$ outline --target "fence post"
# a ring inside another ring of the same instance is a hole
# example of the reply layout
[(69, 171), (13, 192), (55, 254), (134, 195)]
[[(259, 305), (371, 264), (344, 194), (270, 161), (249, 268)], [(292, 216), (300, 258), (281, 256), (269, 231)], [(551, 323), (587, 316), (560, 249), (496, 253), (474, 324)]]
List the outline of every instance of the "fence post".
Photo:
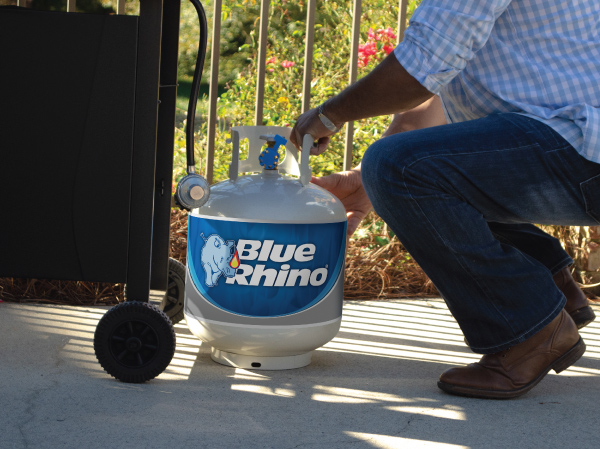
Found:
[(302, 114), (310, 109), (312, 72), (312, 62), (314, 50), (314, 34), (316, 6), (316, 0), (309, 0), (308, 5), (306, 27), (305, 45), (304, 68), (303, 93), (302, 98)]
[[(353, 19), (351, 43), (349, 84), (356, 83), (358, 67), (358, 50), (360, 35), (360, 28), (362, 4), (362, 0), (354, 0), (353, 11)], [(353, 141), (354, 123), (349, 121), (346, 125), (345, 138), (345, 148), (344, 155), (343, 170), (349, 170), (352, 168), (353, 150)]]
[(408, 5), (408, 0), (400, 0), (399, 5), (398, 28), (398, 44), (403, 40), (406, 27), (406, 21)]
[(261, 3), (260, 24), (259, 47), (257, 73), (257, 79), (255, 117), (255, 126), (261, 126), (263, 121), (264, 94), (265, 86), (266, 62), (268, 28), (268, 20), (270, 0), (262, 0)]
[(118, 0), (117, 3), (117, 9), (116, 13), (119, 15), (121, 15), (125, 14), (125, 6), (126, 0)]
[(214, 0), (213, 21), (213, 27), (211, 53), (210, 80), (209, 85), (209, 106), (207, 128), (207, 148), (205, 176), (210, 185), (213, 181), (215, 144), (216, 136), (217, 110), (218, 88), (219, 57), (220, 51), (221, 10), (222, 12), (222, 0)]

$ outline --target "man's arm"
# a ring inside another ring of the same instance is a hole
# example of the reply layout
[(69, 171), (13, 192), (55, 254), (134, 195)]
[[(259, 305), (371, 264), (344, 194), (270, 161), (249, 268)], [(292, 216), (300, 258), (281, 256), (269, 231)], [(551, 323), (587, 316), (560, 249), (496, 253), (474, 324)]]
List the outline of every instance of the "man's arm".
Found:
[[(323, 114), (339, 128), (346, 122), (365, 118), (402, 112), (412, 109), (432, 97), (431, 93), (425, 88), (402, 67), (392, 52), (373, 71), (326, 102), (323, 106)], [(303, 135), (310, 134), (319, 144), (318, 152), (324, 151), (329, 141), (329, 137), (334, 133), (324, 126), (319, 117), (318, 109), (312, 109), (299, 117), (292, 131), (291, 140), (296, 146), (301, 146)]]
[[(347, 229), (348, 237), (353, 234), (361, 222), (372, 208), (371, 204), (364, 190), (361, 179), (361, 164), (351, 170), (322, 177), (313, 177), (312, 182), (329, 191), (339, 199), (346, 209), (348, 222)], [(438, 96), (434, 96), (412, 110), (397, 114), (383, 136), (446, 124), (441, 101)]]
[(370, 73), (347, 88), (338, 95), (327, 101), (324, 106), (324, 114), (337, 124), (366, 118), (407, 111), (419, 105), (430, 98), (432, 94), (425, 88), (402, 67), (392, 52)]
[(443, 110), (440, 98), (437, 96), (432, 96), (430, 99), (409, 111), (395, 114), (392, 121), (387, 129), (381, 137), (385, 137), (393, 134), (427, 128), (435, 126), (440, 126), (447, 123)]

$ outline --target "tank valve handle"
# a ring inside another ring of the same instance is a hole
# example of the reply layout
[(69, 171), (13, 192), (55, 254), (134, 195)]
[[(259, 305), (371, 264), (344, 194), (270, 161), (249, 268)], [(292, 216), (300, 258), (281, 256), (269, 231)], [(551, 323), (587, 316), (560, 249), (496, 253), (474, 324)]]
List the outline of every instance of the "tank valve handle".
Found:
[(276, 170), (278, 166), (279, 161), (279, 157), (278, 150), (281, 145), (285, 145), (288, 140), (281, 136), (276, 134), (277, 135), (261, 135), (260, 139), (267, 141), (267, 147), (260, 153), (259, 160), (261, 166), (268, 170)]

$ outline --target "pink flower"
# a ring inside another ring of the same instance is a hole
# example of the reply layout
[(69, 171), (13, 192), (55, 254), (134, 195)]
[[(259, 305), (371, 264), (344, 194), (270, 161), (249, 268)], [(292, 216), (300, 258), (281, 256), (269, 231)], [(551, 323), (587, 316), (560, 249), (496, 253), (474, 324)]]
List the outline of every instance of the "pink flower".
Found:
[(370, 56), (371, 55), (375, 55), (377, 52), (377, 46), (375, 42), (367, 42), (369, 43), (363, 45), (359, 45), (359, 54), (361, 53), (364, 55)]
[(392, 28), (390, 27), (388, 27), (385, 31), (385, 32), (387, 35), (387, 37), (394, 40), (398, 38), (397, 37), (394, 33)]
[(284, 60), (281, 64), (282, 67), (285, 68), (289, 68), (295, 66), (295, 62), (286, 60)]
[(358, 67), (364, 67), (369, 64), (370, 61), (374, 59), (380, 59), (382, 53), (388, 55), (394, 50), (396, 37), (392, 28), (390, 27), (385, 29), (381, 28), (376, 31), (373, 30), (373, 28), (369, 28), (367, 41), (365, 44), (359, 45), (359, 54)]
[(275, 63), (276, 61), (276, 59), (274, 55), (273, 57), (272, 57), (266, 61), (266, 65), (267, 64)]
[(370, 60), (369, 58), (363, 57), (365, 58), (360, 58), (358, 61), (358, 67), (361, 68), (367, 66)]

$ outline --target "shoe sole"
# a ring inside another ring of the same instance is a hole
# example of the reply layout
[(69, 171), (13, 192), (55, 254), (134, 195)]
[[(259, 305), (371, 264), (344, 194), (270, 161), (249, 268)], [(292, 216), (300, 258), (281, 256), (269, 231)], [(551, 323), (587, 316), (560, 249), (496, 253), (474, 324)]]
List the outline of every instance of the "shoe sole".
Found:
[(579, 341), (570, 349), (564, 354), (553, 362), (536, 378), (521, 388), (514, 390), (485, 390), (458, 386), (438, 381), (438, 387), (448, 393), (461, 396), (486, 399), (511, 399), (525, 394), (538, 384), (546, 375), (550, 370), (554, 370), (557, 374), (571, 366), (579, 360), (586, 350), (586, 345), (580, 336)]
[(582, 308), (574, 311), (570, 313), (570, 315), (575, 323), (578, 329), (580, 329), (586, 326), (595, 320), (596, 316), (593, 310), (590, 306), (586, 306)]

